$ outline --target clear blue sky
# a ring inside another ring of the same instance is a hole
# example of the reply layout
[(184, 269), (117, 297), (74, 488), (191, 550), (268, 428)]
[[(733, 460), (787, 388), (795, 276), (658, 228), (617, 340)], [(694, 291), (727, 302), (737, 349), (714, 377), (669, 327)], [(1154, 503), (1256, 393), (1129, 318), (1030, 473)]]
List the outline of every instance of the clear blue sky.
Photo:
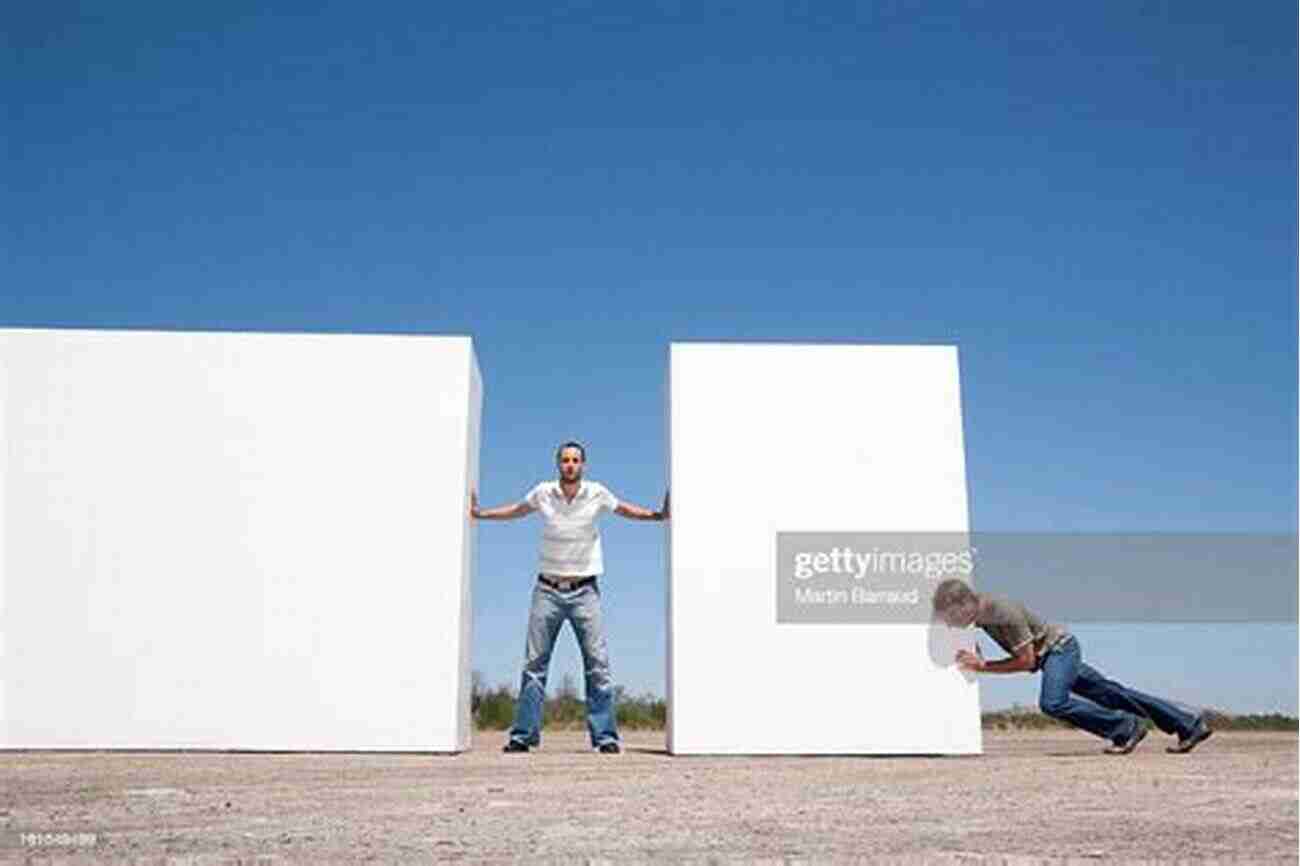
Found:
[[(1296, 530), (1297, 8), (1289, 3), (971, 3), (517, 4), (246, 4), (117, 3), (96, 8), (56, 0), (12, 9), (4, 55), (6, 166), (0, 324), (473, 334), (486, 382), (482, 488), (486, 502), (511, 500), (551, 472), (552, 445), (572, 435), (591, 443), (591, 474), (629, 499), (652, 505), (663, 489), (663, 375), (671, 339), (958, 343), (962, 353), (972, 525), (979, 530)], [(1086, 652), (1107, 671), (1193, 701), (1245, 709), (1296, 708), (1295, 626), (1082, 628)], [(631, 690), (663, 690), (664, 564), (659, 530), (639, 524), (607, 523), (607, 597), (615, 671)], [(474, 663), (492, 681), (514, 680), (520, 657), (537, 523), (481, 526)], [(1032, 700), (1033, 680), (1023, 677), (988, 685), (986, 705)], [(567, 633), (553, 673), (579, 670)]]

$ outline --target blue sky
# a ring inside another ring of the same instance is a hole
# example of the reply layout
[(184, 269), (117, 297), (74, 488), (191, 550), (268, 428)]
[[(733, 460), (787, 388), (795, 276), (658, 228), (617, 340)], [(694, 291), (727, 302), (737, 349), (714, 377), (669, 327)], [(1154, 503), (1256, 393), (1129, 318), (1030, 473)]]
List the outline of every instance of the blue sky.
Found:
[[(958, 343), (961, 349), (972, 526), (981, 531), (1295, 531), (1297, 518), (1296, 9), (1290, 4), (770, 4), (300, 4), (116, 4), (98, 9), (56, 1), (15, 9), (7, 28), (5, 248), (0, 281), (0, 324), (21, 325), (473, 334), (485, 379), (483, 500), (508, 501), (550, 473), (553, 444), (574, 435), (591, 444), (591, 474), (625, 497), (651, 505), (663, 490), (663, 375), (671, 339)], [(1200, 702), (1243, 709), (1296, 708), (1295, 626), (1108, 626), (1080, 629), (1087, 654), (1108, 672)], [(643, 524), (607, 524), (607, 597), (615, 671), (631, 690), (663, 691), (663, 565), (660, 532)], [(481, 526), (474, 662), (491, 681), (514, 680), (519, 663), (537, 524)], [(1032, 679), (988, 683), (986, 704), (1033, 700)], [(555, 662), (556, 677), (580, 667), (566, 634)]]

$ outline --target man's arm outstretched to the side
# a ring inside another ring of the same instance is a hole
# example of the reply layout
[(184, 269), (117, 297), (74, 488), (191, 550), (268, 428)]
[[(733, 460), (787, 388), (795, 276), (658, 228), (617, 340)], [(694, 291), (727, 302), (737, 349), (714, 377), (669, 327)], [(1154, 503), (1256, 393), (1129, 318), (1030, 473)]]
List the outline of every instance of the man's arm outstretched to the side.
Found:
[(476, 491), (470, 491), (470, 516), (475, 519), (501, 520), (521, 518), (531, 513), (536, 509), (525, 501), (521, 501), (506, 505), (484, 509), (480, 509)]
[(661, 510), (654, 511), (621, 500), (614, 510), (618, 515), (631, 519), (657, 521), (662, 521), (670, 519), (670, 494), (666, 492)]

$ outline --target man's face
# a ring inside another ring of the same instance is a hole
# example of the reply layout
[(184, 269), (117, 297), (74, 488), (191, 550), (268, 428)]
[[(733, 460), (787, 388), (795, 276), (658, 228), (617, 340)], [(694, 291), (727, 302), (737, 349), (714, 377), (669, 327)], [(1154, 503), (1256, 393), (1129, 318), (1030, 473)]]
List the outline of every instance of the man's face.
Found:
[(945, 623), (952, 628), (966, 628), (975, 622), (978, 606), (976, 602), (969, 603), (954, 605), (943, 612), (942, 617)]
[(569, 447), (562, 450), (557, 459), (561, 481), (572, 482), (580, 480), (582, 476), (584, 462), (581, 450), (573, 447)]

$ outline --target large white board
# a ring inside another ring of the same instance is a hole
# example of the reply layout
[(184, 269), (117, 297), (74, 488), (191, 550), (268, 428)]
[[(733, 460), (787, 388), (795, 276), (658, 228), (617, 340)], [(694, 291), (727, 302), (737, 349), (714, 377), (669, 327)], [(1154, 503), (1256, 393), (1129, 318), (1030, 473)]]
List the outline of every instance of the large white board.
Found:
[(0, 330), (0, 747), (460, 751), (470, 743), (470, 584), (475, 548), (467, 492), (477, 481), (481, 383), (470, 339), (462, 337), (34, 330)]
[(929, 595), (918, 601), (927, 616), (902, 622), (779, 622), (778, 533), (840, 533), (954, 533), (963, 537), (969, 531), (957, 352), (954, 347), (911, 346), (745, 344), (673, 344), (670, 349), (668, 457), (673, 513), (668, 532), (668, 749), (673, 753), (978, 753), (981, 745), (978, 685), (951, 663), (955, 648), (972, 639), (928, 622)]

